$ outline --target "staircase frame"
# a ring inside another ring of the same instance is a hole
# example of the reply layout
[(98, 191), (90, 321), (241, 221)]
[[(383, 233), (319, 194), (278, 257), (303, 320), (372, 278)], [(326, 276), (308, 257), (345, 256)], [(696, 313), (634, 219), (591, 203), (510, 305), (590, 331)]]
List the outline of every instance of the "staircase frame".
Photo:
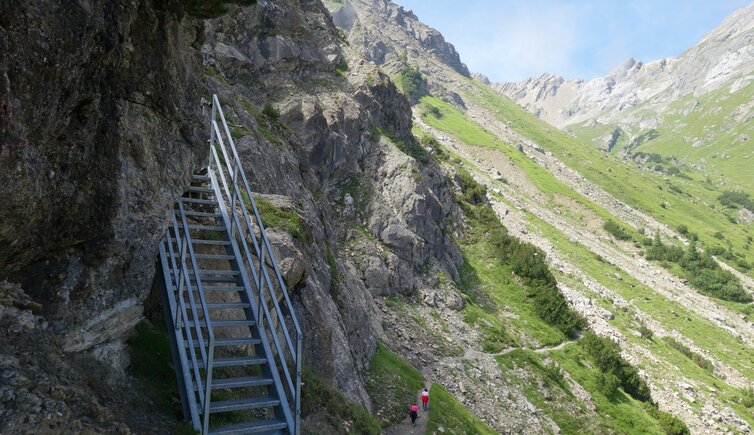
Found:
[[(240, 277), (267, 359), (267, 366), (280, 402), (280, 417), (286, 421), (288, 434), (300, 435), (302, 356), (303, 338), (300, 325), (276, 260), (240, 158), (217, 95), (213, 95), (210, 123), (209, 158), (207, 172), (230, 243), (232, 254), (240, 269)], [(165, 284), (166, 306), (165, 311), (170, 313), (168, 324), (175, 332), (172, 345), (183, 406), (193, 427), (203, 435), (209, 432), (210, 407), (214, 364), (215, 335), (185, 210), (182, 200), (177, 202), (178, 217), (172, 212), (171, 227), (159, 247), (161, 267)], [(178, 247), (176, 251), (171, 238), (171, 232)], [(206, 328), (206, 339), (200, 330)], [(200, 368), (205, 371), (202, 378)]]

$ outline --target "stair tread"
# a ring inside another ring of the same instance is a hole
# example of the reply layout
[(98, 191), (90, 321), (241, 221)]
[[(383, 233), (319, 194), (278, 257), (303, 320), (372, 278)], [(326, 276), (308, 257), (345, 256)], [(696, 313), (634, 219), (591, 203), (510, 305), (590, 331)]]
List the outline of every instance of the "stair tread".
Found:
[(216, 367), (243, 366), (268, 364), (266, 358), (260, 357), (230, 357), (228, 358), (214, 358), (213, 364), (215, 368)]
[(211, 225), (193, 224), (189, 224), (189, 226), (188, 226), (190, 230), (207, 231), (213, 231), (224, 232), (227, 228), (223, 225)]
[(210, 435), (219, 435), (242, 434), (283, 429), (287, 428), (287, 423), (281, 419), (266, 419), (262, 420), (258, 420), (230, 425), (214, 429), (209, 432)]
[(248, 308), (251, 306), (249, 303), (241, 302), (223, 302), (219, 303), (215, 302), (216, 303), (207, 303), (207, 307), (211, 309), (243, 309)]
[(230, 260), (235, 259), (235, 255), (215, 254), (195, 254), (195, 257), (198, 259), (220, 260)]
[(261, 376), (250, 376), (246, 377), (230, 378), (213, 379), (212, 386), (213, 389), (226, 389), (233, 388), (252, 387), (270, 385), (274, 382), (271, 377)]
[(280, 401), (274, 397), (267, 395), (269, 396), (262, 396), (249, 398), (220, 401), (212, 401), (210, 404), (210, 413), (223, 412), (227, 412), (239, 410), (273, 407), (279, 405)]
[(189, 187), (189, 191), (191, 192), (204, 193), (214, 193), (214, 189), (206, 187), (194, 186), (193, 185)]
[[(204, 212), (189, 210), (185, 210), (186, 217), (187, 216), (198, 217), (217, 218), (221, 217), (221, 214), (216, 212)], [(178, 215), (180, 215), (180, 210), (174, 210), (174, 212)]]
[[(250, 337), (246, 338), (225, 338), (215, 339), (214, 346), (231, 346), (248, 345), (252, 345), (259, 344), (262, 340), (255, 338)], [(198, 340), (192, 340), (195, 347), (201, 346)], [(184, 348), (189, 346), (188, 342), (184, 342)], [(205, 344), (208, 344), (208, 339), (205, 339)]]
[(204, 199), (185, 197), (181, 197), (181, 201), (185, 203), (201, 204), (212, 205), (217, 205), (218, 203), (216, 199)]
[[(192, 238), (192, 242), (195, 244), (219, 245), (230, 245), (231, 243), (230, 241), (224, 240), (218, 240), (202, 239)], [(170, 241), (174, 243), (177, 243), (177, 239), (170, 237)]]
[[(253, 320), (240, 320), (211, 320), (210, 322), (213, 327), (225, 327), (248, 326), (253, 326), (257, 323)], [(206, 323), (200, 320), (199, 325), (202, 328), (206, 327)], [(190, 327), (194, 327), (194, 321), (190, 319), (189, 324)]]

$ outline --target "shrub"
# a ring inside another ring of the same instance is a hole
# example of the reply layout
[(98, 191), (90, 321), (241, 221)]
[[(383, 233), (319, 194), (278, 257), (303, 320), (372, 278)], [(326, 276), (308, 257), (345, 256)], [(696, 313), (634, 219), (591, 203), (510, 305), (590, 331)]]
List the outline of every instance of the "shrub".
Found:
[(712, 373), (714, 367), (711, 362), (702, 356), (693, 352), (693, 351), (686, 346), (671, 337), (664, 337), (663, 339), (668, 346), (680, 352), (685, 356), (690, 359), (696, 364), (700, 367)]
[(727, 270), (723, 270), (711, 256), (711, 252), (720, 252), (720, 248), (712, 248), (702, 254), (697, 251), (695, 240), (691, 241), (685, 250), (679, 247), (664, 245), (657, 234), (652, 246), (648, 248), (645, 255), (647, 259), (676, 263), (681, 267), (684, 276), (691, 285), (703, 293), (725, 300), (744, 303), (752, 302), (752, 297), (743, 288), (737, 277)]
[(403, 91), (406, 96), (413, 102), (415, 101), (425, 93), (426, 83), (419, 69), (415, 67), (405, 66), (399, 73), (396, 82)]
[(598, 390), (603, 394), (610, 399), (615, 395), (618, 390), (620, 386), (620, 381), (617, 376), (611, 373), (606, 373), (600, 372), (597, 379), (598, 385)]
[(750, 198), (748, 193), (741, 192), (727, 191), (722, 194), (718, 196), (718, 200), (726, 207), (735, 208), (742, 207), (754, 212), (754, 201)]
[(262, 114), (273, 120), (278, 120), (280, 116), (280, 112), (276, 109), (269, 103), (266, 103), (263, 108), (262, 110)]
[(653, 337), (653, 333), (652, 332), (644, 323), (640, 323), (638, 330), (642, 337), (651, 341)]
[(679, 233), (684, 235), (688, 234), (688, 232), (689, 230), (687, 226), (683, 224), (679, 224), (681, 225), (678, 225), (677, 230)]
[(652, 417), (656, 419), (666, 435), (689, 435), (690, 431), (684, 422), (675, 416), (669, 413), (661, 411), (653, 404), (647, 403), (643, 405), (647, 411)]
[(581, 344), (587, 353), (594, 361), (602, 373), (615, 375), (619, 380), (624, 391), (636, 399), (642, 401), (650, 401), (651, 397), (649, 389), (646, 383), (639, 375), (637, 369), (620, 356), (620, 348), (618, 344), (609, 339), (598, 336), (593, 332), (590, 331), (584, 334)]
[(617, 240), (627, 240), (632, 239), (630, 235), (623, 227), (611, 220), (609, 220), (604, 223), (603, 228), (609, 233)]
[(459, 168), (457, 180), (461, 188), (462, 193), (458, 199), (460, 201), (469, 203), (473, 205), (479, 205), (486, 201), (487, 187), (476, 182), (471, 174), (467, 171)]

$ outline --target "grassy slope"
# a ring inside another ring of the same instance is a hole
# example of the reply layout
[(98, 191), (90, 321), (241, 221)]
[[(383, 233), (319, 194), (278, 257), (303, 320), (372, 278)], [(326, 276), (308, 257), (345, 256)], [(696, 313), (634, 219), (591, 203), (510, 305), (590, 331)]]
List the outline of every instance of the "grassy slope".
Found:
[[(507, 100), (503, 100), (482, 87), (473, 97), (498, 115), (502, 121), (512, 118), (511, 128), (543, 145), (570, 165), (582, 171), (587, 168), (593, 179), (610, 176), (601, 182), (603, 187), (640, 209), (664, 211), (664, 220), (671, 225), (678, 221), (688, 224), (687, 216), (692, 216), (692, 231), (708, 230), (701, 236), (709, 244), (722, 243), (709, 237), (716, 231), (740, 231), (740, 226), (732, 224), (707, 208), (699, 210), (699, 203), (689, 196), (668, 190), (669, 183), (687, 183), (683, 180), (666, 181), (633, 165), (617, 161), (599, 151), (582, 146), (573, 139), (542, 123)], [(602, 261), (581, 245), (571, 243), (562, 233), (530, 214), (528, 219), (563, 252), (573, 264), (578, 264), (587, 274), (635, 304), (642, 310), (670, 329), (677, 330), (716, 357), (735, 368), (750, 379), (754, 379), (754, 351), (744, 346), (729, 334), (701, 317), (687, 311), (679, 304), (658, 295), (629, 277), (615, 278), (616, 268)], [(522, 168), (538, 188), (548, 194), (558, 193), (570, 197), (605, 219), (613, 217), (556, 179), (549, 173), (469, 119), (458, 109), (432, 97), (423, 97), (419, 106), (424, 122), (471, 144), (493, 147), (503, 152)], [(740, 405), (744, 393), (719, 380), (658, 338), (642, 344), (660, 359), (661, 363), (655, 366), (644, 360), (648, 370), (664, 371), (682, 369), (685, 375), (720, 392), (718, 397), (749, 421), (752, 417), (751, 412)], [(471, 237), (461, 241), (467, 264), (473, 266), (479, 280), (486, 283), (492, 282), (504, 291), (488, 293), (500, 307), (513, 307), (511, 311), (519, 315), (523, 308), (516, 306), (504, 266), (494, 267), (483, 244)], [(597, 408), (616, 418), (612, 430), (628, 430), (629, 426), (621, 427), (621, 420), (628, 426), (638, 415), (651, 419), (638, 402), (633, 407), (629, 401), (617, 406), (609, 402)], [(632, 313), (621, 312), (609, 301), (596, 299), (606, 308), (616, 313), (615, 325), (631, 340), (645, 340), (632, 335), (639, 325)], [(708, 204), (714, 203), (717, 193), (702, 185), (699, 175), (688, 187), (682, 187), (701, 197)], [(569, 373), (591, 392), (588, 377), (578, 372), (583, 369), (565, 362), (567, 354), (563, 354), (559, 360)], [(504, 331), (516, 338), (521, 326), (506, 322)], [(561, 415), (559, 424), (576, 428), (580, 424)], [(572, 278), (560, 274), (557, 278), (574, 286), (581, 286)], [(725, 305), (744, 312), (751, 307), (725, 303)], [(472, 304), (467, 309), (468, 313), (483, 312), (482, 308)], [(673, 205), (670, 210), (659, 207), (662, 200)], [(551, 416), (560, 414), (557, 409), (548, 408)], [(654, 197), (643, 192), (648, 190), (660, 192)], [(659, 427), (648, 425), (648, 432), (654, 432)], [(485, 319), (490, 320), (490, 313), (486, 312)], [(537, 330), (530, 325), (527, 330)]]
[(495, 434), (496, 432), (488, 426), (453, 397), (446, 389), (439, 384), (433, 383), (431, 387), (431, 408), (430, 417), (428, 425), (428, 432), (432, 434), (444, 432), (454, 434)]
[[(746, 237), (754, 234), (754, 225), (736, 224), (721, 215), (722, 206), (715, 200), (720, 193), (719, 188), (705, 182), (700, 174), (690, 172), (691, 180), (665, 176), (643, 170), (637, 164), (620, 161), (592, 147), (585, 146), (577, 140), (538, 119), (495, 91), (481, 84), (469, 80), (471, 88), (466, 97), (490, 110), (502, 122), (506, 122), (510, 128), (550, 151), (563, 162), (619, 199), (674, 228), (682, 224), (698, 235), (703, 246), (730, 247), (750, 262), (754, 260), (754, 253), (747, 245)], [(522, 166), (534, 181), (542, 176), (527, 167), (535, 163)], [(721, 240), (713, 237), (717, 231), (725, 237)], [(452, 124), (446, 128), (452, 133), (455, 126)], [(505, 153), (510, 155), (512, 147)]]
[(375, 407), (375, 411), (383, 426), (388, 426), (407, 417), (408, 406), (416, 400), (416, 394), (424, 385), (423, 377), (419, 371), (408, 363), (393, 353), (382, 344), (378, 344), (377, 352), (373, 358), (366, 384), (366, 388)]
[[(737, 188), (754, 193), (754, 178), (750, 170), (754, 156), (754, 144), (750, 141), (740, 141), (739, 136), (743, 134), (751, 137), (754, 133), (754, 117), (744, 122), (745, 116), (736, 121), (734, 116), (739, 114), (739, 107), (751, 101), (754, 96), (754, 81), (731, 95), (730, 86), (734, 79), (726, 85), (699, 97), (688, 95), (675, 101), (659, 116), (658, 137), (637, 147), (636, 151), (652, 152), (667, 156), (674, 156), (689, 164), (702, 162), (706, 172), (729, 181)], [(599, 124), (588, 127), (583, 123), (570, 128), (581, 138), (598, 146), (598, 139), (615, 129), (612, 125)], [(656, 113), (637, 107), (627, 112), (624, 116), (642, 118), (657, 117)], [(644, 132), (636, 128), (624, 135), (615, 150), (627, 144), (629, 136), (637, 136)], [(688, 111), (696, 103), (694, 110)]]

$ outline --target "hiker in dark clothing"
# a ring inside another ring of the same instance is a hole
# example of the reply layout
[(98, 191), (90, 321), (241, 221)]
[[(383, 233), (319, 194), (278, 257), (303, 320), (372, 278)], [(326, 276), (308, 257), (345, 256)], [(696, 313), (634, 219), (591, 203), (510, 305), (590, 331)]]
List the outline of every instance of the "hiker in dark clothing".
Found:
[(410, 406), (409, 413), (411, 419), (412, 425), (413, 426), (415, 426), (415, 422), (418, 417), (418, 407), (415, 403)]

